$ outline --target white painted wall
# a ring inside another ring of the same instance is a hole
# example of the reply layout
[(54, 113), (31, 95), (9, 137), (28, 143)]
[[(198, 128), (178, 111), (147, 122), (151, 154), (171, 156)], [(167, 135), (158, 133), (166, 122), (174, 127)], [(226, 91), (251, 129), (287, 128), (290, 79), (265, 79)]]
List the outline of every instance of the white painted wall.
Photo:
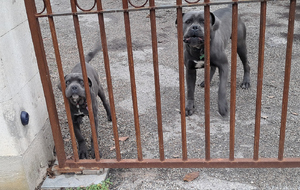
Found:
[[(47, 167), (48, 160), (53, 158), (52, 154), (53, 144), (45, 101), (33, 47), (24, 4), (24, 0), (1, 0), (0, 13), (0, 98), (0, 189), (33, 189), (40, 180), (40, 174), (44, 172)], [(30, 113), (29, 125), (23, 126), (20, 119), (21, 110)]]

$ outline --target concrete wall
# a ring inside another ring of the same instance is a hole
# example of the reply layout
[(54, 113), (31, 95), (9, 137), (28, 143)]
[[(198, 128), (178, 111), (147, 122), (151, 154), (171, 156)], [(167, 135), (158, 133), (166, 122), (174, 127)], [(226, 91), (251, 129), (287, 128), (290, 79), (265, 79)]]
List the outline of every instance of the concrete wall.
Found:
[[(34, 189), (38, 183), (40, 183), (48, 165), (48, 160), (53, 159), (52, 150), (53, 152), (53, 143), (43, 91), (37, 66), (33, 47), (24, 4), (24, 0), (6, 0), (1, 2), (0, 11), (0, 49), (0, 109), (0, 189), (10, 190), (11, 189), (15, 190), (20, 189)], [(29, 125), (23, 126), (20, 120), (20, 115), (21, 111), (25, 111), (30, 114)]]

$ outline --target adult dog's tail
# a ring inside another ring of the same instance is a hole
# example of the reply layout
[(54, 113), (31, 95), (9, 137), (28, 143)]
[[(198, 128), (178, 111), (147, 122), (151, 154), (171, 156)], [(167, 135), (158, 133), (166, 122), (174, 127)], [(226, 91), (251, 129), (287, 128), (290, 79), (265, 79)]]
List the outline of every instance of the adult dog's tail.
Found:
[(86, 55), (85, 60), (88, 64), (95, 56), (101, 49), (102, 51), (102, 47), (101, 43), (97, 43), (96, 48), (95, 46), (94, 50), (91, 51)]

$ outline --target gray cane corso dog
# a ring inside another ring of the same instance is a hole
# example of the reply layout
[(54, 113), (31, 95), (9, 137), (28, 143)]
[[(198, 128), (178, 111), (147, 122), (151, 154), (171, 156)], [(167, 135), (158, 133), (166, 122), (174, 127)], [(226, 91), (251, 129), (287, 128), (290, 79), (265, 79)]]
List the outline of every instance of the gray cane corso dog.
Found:
[[(228, 111), (228, 105), (226, 97), (227, 80), (228, 76), (228, 62), (225, 50), (227, 44), (231, 37), (232, 23), (232, 12), (231, 5), (228, 7), (219, 9), (211, 13), (210, 14), (210, 67), (210, 80), (211, 80), (217, 67), (219, 71), (219, 77), (218, 106), (219, 113), (223, 116), (226, 116)], [(186, 68), (187, 96), (186, 111), (186, 116), (192, 115), (194, 111), (194, 96), (196, 76), (196, 69), (204, 67), (203, 63), (204, 57), (204, 11), (191, 11), (183, 14), (184, 61)], [(246, 89), (250, 87), (250, 67), (248, 64), (246, 42), (246, 29), (245, 25), (239, 17), (238, 22), (238, 33), (237, 52), (243, 64), (244, 70), (244, 77), (240, 88)], [(200, 86), (204, 87), (204, 82), (202, 82)], [(199, 65), (199, 61), (203, 61), (201, 65)]]
[[(85, 140), (81, 133), (80, 126), (82, 122), (82, 118), (89, 115), (87, 106), (85, 89), (84, 84), (82, 72), (80, 63), (75, 66), (69, 74), (65, 76), (66, 89), (65, 92), (67, 99), (68, 97), (71, 113), (75, 135), (78, 143), (79, 149), (79, 159), (87, 158), (87, 149)], [(104, 91), (99, 81), (99, 77), (95, 69), (88, 63), (96, 54), (102, 47), (97, 47), (94, 51), (90, 52), (85, 59), (86, 63), (86, 67), (90, 92), (92, 103), (92, 107), (93, 111), (96, 130), (97, 132), (98, 126), (98, 111), (97, 94), (102, 101), (107, 114), (108, 120), (111, 121), (111, 115), (110, 108), (105, 96)], [(92, 157), (95, 158), (95, 155), (92, 137), (91, 139), (91, 146), (92, 144), (91, 153)], [(61, 87), (59, 84), (59, 90)]]

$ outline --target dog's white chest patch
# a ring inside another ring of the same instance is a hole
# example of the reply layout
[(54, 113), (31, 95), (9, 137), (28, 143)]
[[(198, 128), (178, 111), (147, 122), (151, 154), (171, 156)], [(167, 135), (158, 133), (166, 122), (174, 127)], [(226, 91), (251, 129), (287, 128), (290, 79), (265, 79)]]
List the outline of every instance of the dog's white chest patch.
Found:
[(204, 68), (204, 61), (203, 60), (199, 60), (199, 61), (194, 60), (195, 64), (196, 62), (195, 68), (197, 69)]

